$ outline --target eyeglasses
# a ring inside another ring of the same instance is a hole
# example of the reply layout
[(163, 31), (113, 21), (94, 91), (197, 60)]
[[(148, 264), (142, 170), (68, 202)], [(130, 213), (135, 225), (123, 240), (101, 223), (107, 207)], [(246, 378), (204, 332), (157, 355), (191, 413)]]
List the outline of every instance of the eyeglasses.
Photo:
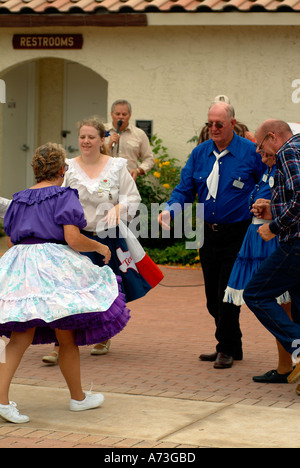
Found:
[(216, 128), (219, 129), (223, 128), (224, 126), (225, 125), (220, 122), (206, 122), (206, 125), (208, 128), (212, 128), (214, 124)]
[(269, 133), (267, 133), (264, 137), (260, 144), (258, 145), (256, 145), (256, 151), (258, 152), (262, 152), (264, 143), (266, 139), (269, 135)]

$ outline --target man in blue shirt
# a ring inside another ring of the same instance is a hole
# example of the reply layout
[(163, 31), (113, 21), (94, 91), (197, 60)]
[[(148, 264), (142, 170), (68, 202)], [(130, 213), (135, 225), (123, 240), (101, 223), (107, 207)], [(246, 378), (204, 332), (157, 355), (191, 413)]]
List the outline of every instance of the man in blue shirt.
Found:
[[(300, 134), (293, 135), (289, 126), (286, 122), (271, 119), (264, 122), (258, 129), (256, 133), (257, 142), (259, 142), (258, 151), (276, 155), (276, 170), (274, 178), (274, 184), (271, 188), (272, 196), (270, 204), (263, 200), (257, 200), (253, 207), (254, 215), (273, 220), (268, 224), (261, 225), (258, 232), (266, 242), (277, 235), (279, 239), (279, 248), (267, 258), (245, 288), (244, 295), (245, 302), (261, 322), (277, 339), (282, 345), (295, 359), (299, 358), (300, 350)], [(293, 323), (276, 300), (284, 291), (290, 291)], [(300, 362), (288, 378), (290, 384), (300, 379)]]
[(214, 362), (214, 368), (227, 368), (232, 366), (234, 359), (239, 360), (243, 358), (241, 334), (239, 322), (240, 307), (223, 302), (224, 294), (232, 268), (250, 222), (249, 196), (255, 185), (260, 180), (265, 168), (253, 142), (236, 135), (233, 130), (236, 123), (233, 106), (224, 102), (219, 102), (212, 105), (208, 114), (208, 125), (211, 138), (195, 148), (181, 174), (181, 182), (173, 191), (165, 209), (159, 216), (159, 221), (164, 229), (168, 229), (172, 215), (172, 204), (180, 204), (183, 209), (185, 203), (192, 203), (198, 195), (198, 202), (204, 204), (204, 244), (200, 251), (200, 258), (204, 276), (208, 311), (215, 320), (217, 345), (215, 353), (199, 355), (201, 360)]

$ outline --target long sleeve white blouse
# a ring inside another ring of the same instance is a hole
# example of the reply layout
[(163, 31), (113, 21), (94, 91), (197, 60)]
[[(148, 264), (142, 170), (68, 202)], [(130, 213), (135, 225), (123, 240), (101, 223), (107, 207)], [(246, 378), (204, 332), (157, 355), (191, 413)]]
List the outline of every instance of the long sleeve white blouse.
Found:
[(70, 166), (65, 175), (64, 186), (69, 186), (78, 190), (80, 202), (83, 208), (87, 224), (86, 231), (97, 232), (97, 226), (101, 225), (102, 221), (108, 210), (119, 204), (121, 209), (121, 216), (130, 219), (135, 215), (141, 200), (141, 198), (136, 186), (135, 182), (127, 170), (127, 161), (123, 158), (110, 158), (100, 175), (95, 178), (90, 178), (80, 166), (75, 159), (67, 159), (66, 163)]

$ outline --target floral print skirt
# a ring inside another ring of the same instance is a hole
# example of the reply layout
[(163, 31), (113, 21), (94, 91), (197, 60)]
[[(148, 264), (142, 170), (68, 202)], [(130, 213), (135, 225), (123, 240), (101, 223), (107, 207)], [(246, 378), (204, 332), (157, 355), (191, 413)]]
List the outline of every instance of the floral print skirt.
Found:
[(100, 267), (92, 263), (90, 259), (76, 252), (67, 245), (44, 243), (45, 244), (16, 245), (9, 249), (0, 260), (0, 336), (10, 337), (12, 331), (23, 332), (30, 328), (36, 328), (33, 344), (56, 343), (55, 329), (74, 330), (77, 345), (93, 344), (107, 340), (121, 331), (126, 325), (130, 317), (120, 285), (121, 281), (113, 272), (109, 266)]

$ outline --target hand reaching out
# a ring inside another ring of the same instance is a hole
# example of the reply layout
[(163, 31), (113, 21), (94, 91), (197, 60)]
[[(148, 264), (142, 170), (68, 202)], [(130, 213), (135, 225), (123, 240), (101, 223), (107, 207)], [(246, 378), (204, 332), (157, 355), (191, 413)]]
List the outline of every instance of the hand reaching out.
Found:
[(171, 219), (170, 212), (166, 210), (162, 212), (161, 212), (158, 217), (159, 224), (163, 227), (162, 228), (169, 231), (170, 229), (170, 225)]

